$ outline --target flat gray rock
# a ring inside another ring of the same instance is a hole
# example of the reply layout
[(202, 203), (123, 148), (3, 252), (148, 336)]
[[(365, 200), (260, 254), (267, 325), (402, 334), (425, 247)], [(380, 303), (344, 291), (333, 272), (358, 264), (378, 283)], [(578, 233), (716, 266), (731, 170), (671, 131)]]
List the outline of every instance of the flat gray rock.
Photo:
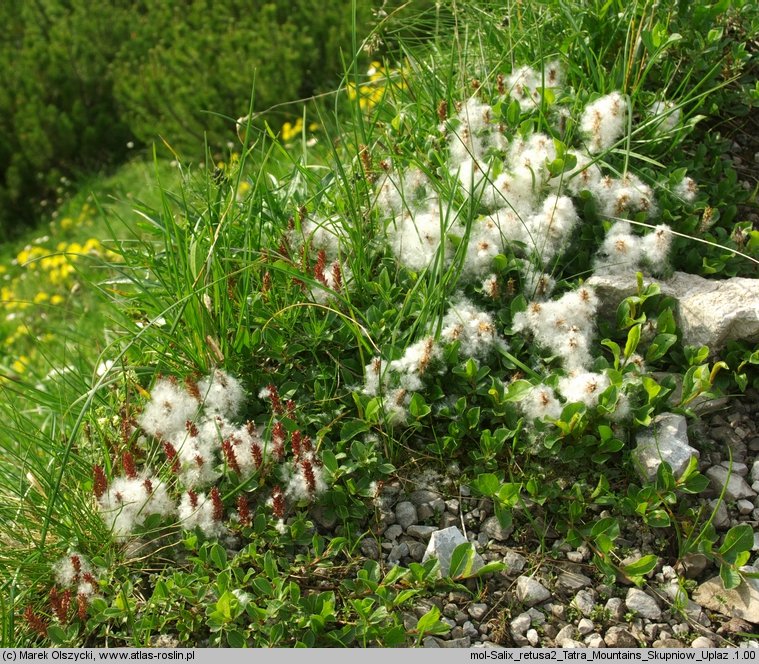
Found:
[(654, 418), (652, 426), (640, 432), (636, 436), (637, 445), (632, 454), (638, 472), (642, 479), (649, 481), (653, 481), (662, 462), (666, 461), (672, 469), (675, 477), (679, 477), (684, 472), (692, 458), (699, 459), (699, 451), (689, 445), (687, 434), (687, 423), (683, 416), (670, 413), (661, 413)]
[(395, 508), (395, 513), (397, 524), (401, 526), (405, 530), (409, 526), (417, 523), (417, 513), (415, 505), (408, 501), (402, 501), (397, 504)]
[(705, 474), (710, 480), (715, 491), (720, 493), (724, 490), (724, 499), (731, 501), (747, 498), (752, 498), (757, 495), (748, 484), (744, 478), (734, 473), (731, 474), (728, 469), (722, 466), (713, 466), (707, 470)]
[(657, 601), (643, 591), (637, 588), (630, 588), (625, 599), (625, 605), (629, 611), (644, 618), (652, 620), (659, 620), (662, 613)]
[(556, 588), (573, 593), (583, 588), (591, 586), (593, 582), (590, 578), (580, 573), (574, 572), (562, 572), (558, 577), (556, 581)]
[(526, 576), (521, 576), (517, 579), (516, 586), (516, 595), (519, 601), (526, 606), (533, 606), (547, 600), (551, 597), (550, 591), (534, 578)]
[[(693, 600), (702, 606), (731, 618), (736, 617), (751, 623), (759, 624), (759, 579), (748, 578), (737, 588), (729, 590), (724, 589), (720, 577), (716, 576), (697, 587), (693, 594)], [(743, 570), (754, 572), (759, 570), (752, 567), (744, 567)]]
[(509, 526), (508, 528), (503, 528), (500, 523), (497, 517), (492, 516), (488, 518), (481, 524), (480, 531), (485, 533), (489, 538), (501, 541), (506, 541), (513, 531), (513, 526)]

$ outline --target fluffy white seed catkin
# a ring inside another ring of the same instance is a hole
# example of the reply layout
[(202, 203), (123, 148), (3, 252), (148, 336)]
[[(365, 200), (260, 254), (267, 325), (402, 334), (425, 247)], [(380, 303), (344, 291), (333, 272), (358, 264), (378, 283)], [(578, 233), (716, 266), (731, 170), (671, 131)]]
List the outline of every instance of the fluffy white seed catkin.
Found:
[(581, 118), (581, 129), (588, 139), (588, 151), (592, 154), (596, 154), (610, 148), (623, 135), (626, 126), (627, 104), (626, 99), (618, 92), (614, 92), (600, 98), (586, 106)]
[(676, 196), (689, 203), (694, 201), (698, 193), (698, 185), (692, 178), (685, 176), (677, 185), (674, 190)]
[(609, 386), (610, 382), (608, 378), (605, 374), (590, 372), (578, 372), (573, 375), (561, 378), (558, 385), (559, 391), (569, 403), (575, 403), (580, 402), (591, 408), (597, 405), (600, 394)]
[(210, 498), (203, 493), (196, 493), (193, 505), (193, 499), (189, 493), (185, 493), (182, 497), (178, 510), (178, 515), (182, 529), (191, 530), (197, 527), (208, 537), (219, 537), (225, 534), (227, 530), (223, 523), (214, 519), (214, 511), (213, 504)]
[(556, 420), (561, 416), (562, 407), (551, 388), (544, 385), (537, 385), (531, 389), (527, 395), (521, 402), (521, 406), (527, 416), (531, 419), (545, 420), (543, 419)]
[(174, 381), (165, 378), (157, 381), (151, 392), (151, 399), (138, 419), (138, 422), (145, 432), (151, 435), (169, 438), (183, 430), (187, 421), (195, 419), (200, 406), (199, 402), (182, 387)]
[(450, 307), (443, 319), (443, 327), (441, 337), (444, 342), (449, 343), (460, 341), (460, 354), (465, 357), (485, 357), (499, 341), (494, 322), (490, 314), (476, 309), (473, 304), (464, 298), (460, 298), (454, 305)]
[(216, 369), (212, 374), (198, 381), (198, 387), (201, 397), (204, 410), (207, 415), (231, 418), (238, 414), (245, 400), (245, 393), (239, 381), (222, 370)]

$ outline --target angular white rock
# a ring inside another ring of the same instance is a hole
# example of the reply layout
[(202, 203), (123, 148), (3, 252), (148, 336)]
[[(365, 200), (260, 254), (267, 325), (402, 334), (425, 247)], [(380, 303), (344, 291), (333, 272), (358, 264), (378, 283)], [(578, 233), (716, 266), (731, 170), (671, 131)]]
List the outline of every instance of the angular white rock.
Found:
[[(429, 543), (422, 560), (423, 562), (433, 557), (437, 559), (439, 563), (440, 573), (443, 577), (448, 576), (450, 572), (451, 557), (456, 547), (468, 541), (457, 527), (453, 526), (445, 529), (436, 531), (431, 534)], [(485, 565), (484, 561), (478, 553), (475, 553), (473, 563), (472, 572), (475, 572)]]
[[(737, 277), (724, 280), (708, 280), (696, 275), (676, 271), (669, 280), (644, 279), (646, 283), (657, 282), (664, 295), (673, 297), (679, 301), (678, 317), (684, 343), (690, 345), (707, 345), (713, 354), (729, 340), (742, 340), (753, 342), (759, 340), (759, 280)], [(632, 273), (628, 275), (594, 275), (585, 283), (595, 290), (601, 302), (613, 311), (621, 300), (637, 292), (636, 275)]]
[(541, 583), (532, 577), (525, 576), (521, 576), (517, 579), (516, 586), (516, 595), (518, 600), (523, 604), (529, 607), (545, 601), (551, 597), (550, 591), (544, 587)]
[(724, 499), (730, 501), (734, 501), (746, 498), (753, 498), (756, 494), (743, 477), (738, 476), (734, 473), (731, 474), (728, 469), (722, 466), (713, 466), (707, 470), (705, 474), (710, 480), (714, 489), (721, 494), (724, 488)]
[(632, 454), (636, 467), (641, 478), (647, 481), (654, 481), (657, 471), (662, 461), (666, 461), (671, 467), (676, 478), (685, 471), (692, 457), (698, 459), (700, 455), (699, 451), (689, 445), (687, 434), (687, 424), (684, 416), (670, 413), (662, 413), (654, 418), (652, 426), (642, 431), (636, 435), (637, 445)]

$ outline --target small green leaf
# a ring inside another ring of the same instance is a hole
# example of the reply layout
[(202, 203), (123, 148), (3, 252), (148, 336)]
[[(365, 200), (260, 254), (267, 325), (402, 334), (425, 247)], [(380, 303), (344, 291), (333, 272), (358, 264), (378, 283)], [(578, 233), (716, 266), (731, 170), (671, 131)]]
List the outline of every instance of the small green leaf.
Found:
[(706, 490), (709, 485), (709, 479), (698, 471), (687, 478), (685, 482), (679, 487), (683, 492), (690, 494), (697, 494)]
[(735, 557), (740, 553), (744, 551), (751, 551), (754, 541), (753, 529), (748, 524), (742, 524), (733, 527), (728, 531), (722, 544), (719, 548), (719, 552), (723, 558), (729, 562), (735, 562)]
[(454, 579), (460, 579), (471, 577), (476, 552), (474, 546), (471, 542), (465, 542), (458, 545), (454, 550), (451, 556), (449, 576)]
[(244, 636), (241, 631), (237, 630), (232, 630), (226, 633), (226, 637), (229, 647), (236, 648), (243, 648), (247, 646), (246, 641)]
[(728, 590), (736, 588), (741, 584), (742, 579), (738, 571), (729, 564), (723, 563), (720, 567), (720, 576), (724, 588)]
[(518, 380), (508, 384), (504, 397), (504, 401), (510, 401), (508, 402), (518, 401), (525, 397), (529, 391), (533, 389), (533, 385), (529, 382), (525, 380)]
[(341, 428), (340, 435), (341, 441), (346, 442), (363, 433), (369, 431), (369, 426), (366, 421), (358, 420), (347, 421)]
[(630, 358), (635, 352), (639, 343), (641, 335), (641, 325), (639, 324), (631, 327), (628, 333), (627, 341), (625, 347), (624, 354), (625, 358)]
[(225, 549), (217, 543), (214, 543), (211, 549), (210, 554), (210, 559), (213, 563), (217, 569), (222, 569), (226, 568), (227, 562), (227, 557)]
[(426, 416), (431, 412), (431, 408), (426, 402), (423, 396), (417, 392), (412, 397), (409, 404), (409, 414), (416, 419), (420, 419)]
[(639, 576), (644, 576), (653, 570), (656, 566), (658, 562), (657, 555), (649, 554), (628, 565), (622, 567), (622, 571), (628, 576), (632, 577)]
[(656, 528), (668, 528), (671, 524), (671, 519), (665, 510), (657, 509), (646, 514), (644, 519), (647, 525)]
[(450, 626), (440, 620), (440, 610), (434, 605), (430, 610), (421, 617), (418, 622), (415, 630), (420, 637), (425, 634), (442, 634), (446, 633), (450, 630)]
[(500, 488), (502, 483), (500, 479), (495, 474), (489, 473), (485, 473), (479, 475), (472, 483), (472, 488), (483, 496), (490, 497), (496, 495)]

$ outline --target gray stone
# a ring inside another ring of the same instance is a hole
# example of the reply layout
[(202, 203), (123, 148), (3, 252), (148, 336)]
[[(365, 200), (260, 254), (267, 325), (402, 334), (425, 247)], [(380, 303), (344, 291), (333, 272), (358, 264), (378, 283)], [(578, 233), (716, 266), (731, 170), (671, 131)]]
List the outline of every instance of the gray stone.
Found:
[[(693, 594), (693, 600), (702, 606), (731, 618), (736, 617), (754, 624), (759, 623), (759, 579), (751, 578), (744, 578), (743, 582), (737, 588), (729, 590), (724, 589), (720, 577), (716, 576), (697, 587)], [(747, 566), (741, 569), (744, 571), (757, 572), (757, 568)]]
[(324, 506), (317, 505), (312, 509), (310, 513), (316, 523), (324, 529), (330, 531), (334, 529), (338, 519), (336, 514), (331, 510), (327, 510)]
[(747, 483), (744, 478), (734, 473), (731, 475), (727, 468), (720, 466), (713, 466), (707, 470), (705, 474), (709, 478), (714, 489), (717, 493), (721, 493), (724, 488), (724, 499), (732, 501), (747, 498), (753, 498), (756, 494)]
[(426, 636), (423, 640), (422, 644), (424, 648), (441, 648), (441, 641), (437, 638), (430, 636)]
[[(439, 562), (440, 574), (444, 577), (449, 575), (451, 558), (453, 552), (458, 545), (468, 541), (457, 527), (451, 527), (445, 529), (436, 531), (431, 535), (430, 540), (423, 558), (423, 561), (433, 557), (437, 558)], [(482, 557), (475, 552), (473, 568), (473, 572), (481, 568), (484, 564)]]
[(576, 594), (571, 603), (583, 616), (588, 617), (590, 616), (595, 605), (595, 598), (593, 592), (586, 590), (580, 590)]
[(471, 617), (475, 620), (480, 621), (488, 611), (488, 605), (484, 603), (475, 603), (471, 604), (467, 607), (467, 611)]
[(612, 626), (607, 631), (604, 637), (604, 640), (608, 648), (634, 648), (639, 646), (638, 642), (631, 632), (623, 626)]
[(706, 637), (700, 636), (696, 638), (691, 642), (691, 648), (714, 648), (715, 644), (712, 640)]
[(533, 606), (547, 600), (551, 597), (550, 591), (544, 587), (541, 583), (532, 577), (524, 576), (520, 576), (516, 582), (516, 596), (521, 603), (527, 606)]
[(560, 643), (560, 647), (567, 649), (585, 648), (587, 646), (583, 642), (573, 639), (565, 639)]
[(417, 523), (417, 513), (415, 505), (408, 501), (402, 501), (397, 504), (395, 508), (395, 512), (397, 523), (404, 529), (408, 528), (411, 525)]
[(720, 529), (729, 527), (730, 523), (729, 515), (724, 501), (714, 499), (709, 501), (710, 508), (714, 513), (712, 521), (713, 527)]
[[(675, 272), (669, 280), (652, 280), (658, 282), (663, 295), (673, 297), (678, 300), (679, 329), (682, 333), (684, 344), (698, 346), (707, 345), (712, 353), (718, 352), (728, 340), (743, 340), (751, 342), (759, 340), (759, 280), (736, 277), (724, 280), (708, 280), (696, 275)], [(613, 312), (621, 300), (637, 292), (635, 274), (623, 275), (594, 275), (585, 283), (595, 290), (604, 308)], [(645, 278), (647, 284), (653, 279)]]
[(388, 560), (392, 562), (399, 562), (403, 558), (407, 556), (409, 552), (408, 545), (404, 542), (400, 542), (393, 547), (388, 555)]
[(465, 636), (457, 639), (452, 639), (445, 641), (440, 641), (440, 646), (444, 648), (471, 648), (471, 637)]
[(438, 530), (435, 526), (411, 525), (406, 529), (406, 533), (409, 535), (425, 542), (429, 541), (432, 534)]
[(577, 627), (578, 631), (582, 636), (586, 636), (594, 632), (595, 628), (594, 624), (589, 618), (583, 618), (578, 622)]
[(464, 635), (473, 638), (477, 638), (480, 633), (471, 621), (465, 621), (462, 627)]
[(369, 538), (364, 538), (361, 542), (360, 549), (362, 554), (367, 558), (374, 560), (379, 560), (380, 556), (380, 551), (379, 546), (376, 540)]
[(403, 532), (403, 528), (398, 524), (393, 524), (386, 529), (383, 535), (386, 540), (394, 540), (398, 538)]
[(753, 482), (751, 483), (759, 481), (759, 458), (753, 464), (750, 473), (750, 480)]
[(555, 643), (559, 644), (567, 640), (571, 640), (575, 638), (576, 634), (576, 629), (573, 625), (569, 624), (564, 627), (559, 631), (554, 639)]
[(638, 588), (630, 588), (626, 596), (625, 601), (628, 610), (642, 617), (658, 621), (661, 617), (661, 610), (656, 600)]
[(724, 467), (728, 470), (731, 470), (734, 475), (745, 478), (748, 474), (748, 468), (747, 464), (733, 460), (732, 465), (729, 460), (725, 460), (719, 464)]
[(746, 515), (751, 514), (754, 508), (753, 504), (750, 500), (742, 499), (737, 501), (737, 506), (738, 510), (741, 515)]
[(602, 636), (596, 633), (597, 634), (592, 634), (586, 638), (585, 643), (590, 648), (606, 648), (607, 646)]
[(426, 549), (424, 543), (413, 541), (406, 542), (408, 549), (408, 554), (410, 558), (416, 562), (422, 562)]
[(540, 638), (537, 630), (533, 629), (529, 629), (526, 634), (527, 641), (531, 646), (536, 647), (540, 644)]
[(653, 646), (655, 648), (682, 648), (686, 646), (680, 641), (676, 639), (672, 638), (665, 638), (654, 641)]
[(685, 577), (689, 579), (696, 579), (703, 573), (709, 564), (709, 559), (704, 554), (698, 553), (690, 553), (682, 558), (682, 565)]
[(623, 619), (626, 612), (623, 600), (617, 597), (613, 597), (608, 599), (605, 605), (605, 609), (608, 611), (611, 618), (618, 621)]
[(504, 557), (503, 562), (507, 565), (506, 572), (510, 574), (517, 574), (522, 572), (526, 565), (527, 561), (525, 557), (514, 551), (508, 551)]
[(519, 615), (510, 622), (510, 629), (513, 634), (524, 634), (531, 625), (531, 617), (529, 613), (525, 612)]
[(637, 445), (632, 454), (638, 472), (642, 479), (652, 482), (656, 476), (658, 468), (662, 461), (668, 462), (677, 478), (684, 472), (692, 458), (699, 458), (699, 452), (688, 444), (686, 419), (682, 416), (669, 413), (661, 413), (654, 418), (652, 426), (640, 432), (636, 436)]
[(506, 528), (502, 527), (497, 517), (491, 516), (486, 519), (481, 525), (481, 532), (485, 533), (489, 538), (501, 541), (506, 541), (513, 531), (513, 527), (511, 524)]
[(443, 530), (450, 527), (455, 526), (460, 523), (460, 518), (457, 516), (448, 512), (444, 512), (441, 516), (439, 523), (439, 529)]
[(526, 612), (531, 618), (531, 624), (534, 626), (540, 626), (546, 623), (546, 618), (545, 614), (541, 611), (535, 608), (531, 608)]
[(588, 587), (592, 585), (592, 579), (578, 572), (562, 572), (556, 580), (556, 588), (568, 592), (574, 593), (580, 589)]

